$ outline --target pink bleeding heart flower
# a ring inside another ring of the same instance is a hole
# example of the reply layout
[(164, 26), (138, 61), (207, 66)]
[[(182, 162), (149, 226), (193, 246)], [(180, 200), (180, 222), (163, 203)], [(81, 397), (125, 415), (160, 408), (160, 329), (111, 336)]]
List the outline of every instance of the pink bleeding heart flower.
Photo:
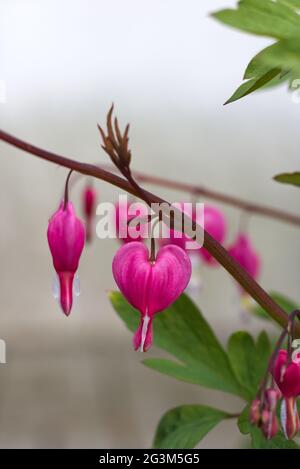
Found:
[(278, 432), (278, 422), (276, 412), (278, 400), (281, 398), (281, 394), (278, 390), (273, 387), (266, 389), (263, 394), (262, 399), (256, 398), (252, 403), (250, 407), (250, 411), (249, 415), (250, 423), (259, 427), (266, 438), (269, 439), (273, 438)]
[(251, 242), (248, 236), (244, 233), (240, 233), (235, 241), (228, 249), (229, 254), (246, 270), (248, 274), (252, 276), (255, 280), (258, 278), (260, 271), (260, 257), (253, 247)]
[[(223, 243), (226, 235), (227, 229), (227, 225), (225, 217), (222, 211), (214, 206), (205, 204), (204, 207), (204, 229), (216, 240), (220, 243)], [(217, 261), (211, 255), (205, 248), (200, 248), (200, 254), (204, 262), (212, 266), (214, 265), (218, 265)]]
[(129, 224), (131, 220), (137, 217), (142, 217), (148, 215), (147, 209), (143, 203), (136, 202), (131, 204), (122, 200), (121, 202), (117, 203), (115, 207), (115, 219), (114, 221), (116, 230), (116, 234), (118, 238), (124, 243), (128, 243), (134, 241), (142, 241), (147, 235), (147, 224), (145, 223), (138, 226), (133, 226)]
[(277, 434), (278, 430), (278, 422), (277, 417), (275, 412), (270, 412), (272, 411), (266, 409), (262, 411), (262, 417), (261, 430), (264, 435), (266, 439), (270, 440), (271, 439)]
[(141, 316), (140, 324), (133, 338), (133, 343), (135, 350), (146, 351), (152, 344), (153, 331), (152, 326), (153, 319), (155, 315), (169, 307), (182, 293), (185, 289), (190, 279), (191, 273), (191, 263), (189, 257), (184, 250), (177, 246), (169, 245), (161, 248), (158, 253), (154, 262), (150, 261), (148, 248), (144, 244), (137, 242), (131, 242), (119, 248), (113, 260), (112, 269), (115, 280), (122, 293), (129, 303), (140, 312)]
[(95, 215), (96, 206), (97, 202), (97, 193), (95, 189), (91, 185), (87, 185), (83, 191), (82, 200), (83, 213), (85, 218), (86, 234), (86, 239), (88, 243), (92, 240), (92, 229), (93, 219)]
[(53, 260), (53, 264), (59, 278), (60, 288), (60, 302), (63, 312), (68, 316), (72, 308), (73, 296), (73, 279), (78, 267), (79, 260), (84, 246), (85, 238), (85, 230), (83, 222), (75, 215), (73, 204), (69, 201), (66, 205), (62, 201), (59, 208), (53, 215), (49, 221), (47, 236), (49, 245)]
[(282, 349), (278, 353), (276, 361), (274, 367), (273, 375), (277, 385), (284, 397), (296, 397), (300, 395), (300, 364), (289, 360), (287, 351)]
[(299, 432), (299, 417), (296, 403), (296, 399), (300, 394), (300, 363), (291, 361), (286, 350), (280, 350), (277, 356), (273, 371), (273, 375), (277, 385), (283, 395), (283, 399), (281, 407), (281, 422), (286, 438), (291, 439)]

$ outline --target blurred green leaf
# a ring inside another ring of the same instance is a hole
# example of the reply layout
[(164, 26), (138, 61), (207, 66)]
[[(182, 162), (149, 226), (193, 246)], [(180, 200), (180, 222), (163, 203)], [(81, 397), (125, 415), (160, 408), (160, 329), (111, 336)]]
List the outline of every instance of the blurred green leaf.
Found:
[(284, 435), (280, 432), (274, 437), (270, 440), (267, 440), (262, 433), (260, 429), (254, 426), (250, 426), (251, 431), (250, 431), (252, 446), (253, 449), (300, 449), (299, 445), (292, 440), (287, 440)]
[(274, 78), (279, 76), (281, 72), (281, 68), (275, 68), (270, 70), (269, 70), (263, 75), (249, 80), (241, 85), (225, 103), (225, 105), (231, 103), (240, 99), (248, 95), (270, 83)]
[[(247, 398), (249, 393), (239, 384), (231, 367), (228, 356), (199, 310), (187, 295), (183, 294), (170, 308), (156, 316), (153, 324), (154, 330), (154, 344), (174, 356), (179, 362), (163, 359), (148, 359), (144, 361), (146, 366), (181, 380), (235, 394)], [(131, 331), (136, 331), (139, 320), (139, 313), (133, 308), (128, 303), (119, 292), (112, 292), (110, 296), (113, 305), (116, 311)]]
[(239, 430), (242, 434), (246, 435), (250, 433), (251, 427), (249, 419), (249, 405), (247, 405), (244, 409), (240, 415), (238, 419), (238, 426)]
[(227, 9), (219, 11), (213, 14), (213, 17), (229, 26), (251, 33), (275, 38), (277, 42), (264, 49), (251, 60), (243, 77), (249, 81), (243, 83), (224, 104), (231, 103), (252, 93), (262, 88), (280, 85), (288, 79), (291, 82), (300, 75), (300, 15), (297, 13), (300, 8), (298, 0), (240, 0), (236, 9)]
[(159, 449), (188, 449), (192, 448), (211, 430), (221, 421), (229, 417), (227, 413), (210, 407), (199, 405), (184, 405), (170, 410), (163, 416), (159, 423), (156, 433), (153, 446)]
[(292, 185), (296, 186), (300, 186), (300, 172), (296, 172), (292, 173), (283, 173), (275, 176), (274, 179), (275, 180), (278, 182)]
[(213, 13), (212, 16), (221, 22), (232, 27), (255, 34), (259, 35), (272, 37), (278, 39), (290, 38), (299, 34), (300, 19), (294, 9), (282, 3), (275, 2), (271, 0), (241, 0), (238, 4), (238, 9), (226, 9)]
[[(283, 309), (288, 313), (290, 313), (295, 310), (299, 309), (299, 305), (293, 300), (282, 294), (277, 292), (270, 292), (269, 294), (276, 303)], [(261, 319), (272, 320), (272, 319), (261, 306), (255, 303), (254, 305), (249, 307), (249, 312), (254, 315), (260, 317)]]
[(299, 449), (300, 447), (294, 441), (286, 439), (281, 431), (273, 438), (271, 440), (267, 440), (262, 433), (260, 429), (255, 426), (251, 425), (249, 421), (249, 404), (244, 409), (240, 415), (238, 419), (238, 425), (240, 432), (244, 435), (250, 434), (251, 440), (252, 448), (257, 449)]
[(252, 399), (256, 392), (259, 384), (266, 369), (271, 350), (270, 342), (265, 332), (262, 332), (258, 338), (256, 344), (250, 334), (244, 331), (238, 331), (231, 335), (228, 342), (228, 355), (237, 379), (242, 386), (248, 390), (248, 400)]

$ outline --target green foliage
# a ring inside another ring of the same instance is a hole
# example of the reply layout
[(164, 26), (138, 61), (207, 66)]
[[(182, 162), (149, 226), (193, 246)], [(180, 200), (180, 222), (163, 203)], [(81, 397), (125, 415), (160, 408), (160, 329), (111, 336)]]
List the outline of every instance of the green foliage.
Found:
[(247, 391), (248, 399), (250, 400), (254, 397), (261, 379), (266, 369), (267, 364), (271, 351), (270, 342), (265, 332), (262, 332), (257, 339), (256, 343), (250, 334), (242, 330), (231, 335), (228, 342), (228, 354), (232, 367), (239, 382)]
[(249, 406), (247, 405), (242, 412), (239, 417), (238, 421), (238, 425), (240, 432), (244, 435), (249, 435), (251, 439), (251, 445), (253, 449), (299, 449), (300, 447), (295, 442), (291, 440), (287, 440), (281, 431), (275, 437), (270, 440), (266, 439), (259, 428), (250, 424), (249, 419)]
[[(269, 294), (276, 303), (284, 310), (288, 313), (290, 313), (295, 310), (299, 309), (299, 305), (293, 300), (280, 293), (276, 292), (270, 292)], [(271, 318), (261, 306), (255, 303), (254, 305), (249, 307), (249, 311), (254, 315), (260, 318), (267, 320), (271, 320)]]
[(154, 448), (179, 449), (187, 449), (192, 448), (211, 430), (221, 421), (229, 417), (227, 413), (207, 406), (197, 405), (185, 405), (169, 410), (160, 420), (154, 439)]
[[(270, 441), (266, 440), (259, 429), (250, 425), (248, 416), (249, 412), (249, 404), (255, 396), (259, 384), (265, 372), (271, 352), (271, 348), (269, 338), (265, 332), (261, 332), (255, 341), (248, 332), (239, 331), (232, 334), (228, 341), (227, 352), (222, 346), (197, 307), (184, 293), (172, 306), (162, 313), (157, 314), (154, 323), (154, 344), (175, 358), (146, 358), (143, 363), (148, 367), (159, 372), (180, 380), (234, 394), (244, 399), (248, 404), (240, 415), (238, 421), (238, 425), (242, 434), (251, 436), (252, 448), (298, 448), (295, 442), (285, 440), (284, 436), (280, 433)], [(200, 405), (183, 405), (167, 412), (161, 419), (157, 429), (154, 441), (154, 448), (192, 448), (216, 425), (224, 419), (236, 417), (222, 410)], [(139, 325), (140, 314), (132, 307), (128, 303), (119, 292), (111, 292), (110, 297), (113, 306), (120, 317), (131, 331), (135, 331)], [(272, 295), (287, 311), (295, 309), (290, 300), (276, 293)]]
[(273, 178), (278, 182), (288, 184), (300, 187), (300, 172), (295, 172), (293, 173), (283, 173), (276, 176)]
[(216, 12), (212, 16), (221, 22), (234, 28), (254, 34), (273, 38), (277, 41), (274, 44), (264, 49), (251, 60), (245, 72), (244, 77), (247, 81), (242, 84), (224, 104), (233, 102), (259, 89), (272, 85), (277, 85), (282, 83), (287, 80), (291, 83), (299, 77), (300, 69), (300, 15), (297, 13), (300, 8), (298, 0), (240, 0), (236, 9), (227, 9)]
[[(144, 359), (144, 365), (180, 380), (236, 394), (242, 397), (247, 397), (247, 391), (242, 388), (234, 374), (227, 355), (220, 343), (196, 306), (184, 293), (172, 306), (162, 313), (157, 315), (153, 324), (154, 330), (154, 344), (174, 357), (177, 361), (166, 359)], [(139, 313), (132, 307), (128, 303), (120, 293), (112, 292), (110, 297), (116, 311), (131, 331), (136, 331), (139, 320)]]

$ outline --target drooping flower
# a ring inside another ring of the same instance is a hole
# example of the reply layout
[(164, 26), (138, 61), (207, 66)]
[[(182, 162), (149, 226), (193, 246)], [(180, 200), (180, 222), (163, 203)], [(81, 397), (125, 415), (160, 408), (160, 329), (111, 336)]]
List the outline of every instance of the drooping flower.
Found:
[(83, 213), (85, 218), (86, 234), (86, 239), (89, 243), (92, 239), (93, 217), (94, 219), (97, 200), (97, 193), (93, 186), (87, 185), (84, 189), (82, 197), (82, 203)]
[(83, 222), (75, 215), (73, 204), (69, 202), (65, 205), (64, 201), (62, 201), (58, 210), (52, 216), (49, 221), (47, 235), (49, 245), (53, 260), (54, 267), (58, 275), (60, 287), (60, 302), (63, 312), (68, 316), (71, 311), (73, 300), (73, 284), (74, 276), (77, 270), (80, 257), (84, 246), (85, 238), (85, 230)]
[[(204, 222), (203, 227), (214, 239), (220, 243), (223, 243), (226, 235), (227, 229), (227, 225), (225, 217), (221, 210), (212, 205), (205, 204), (204, 209)], [(218, 263), (206, 249), (202, 247), (200, 250), (200, 254), (206, 264), (213, 265), (218, 265)]]
[(251, 424), (259, 427), (266, 438), (269, 439), (273, 438), (278, 432), (278, 422), (276, 413), (277, 405), (279, 399), (281, 395), (279, 391), (273, 387), (265, 389), (263, 393), (261, 399), (257, 398), (253, 401), (250, 407), (249, 418)]
[(115, 220), (116, 234), (119, 240), (125, 243), (136, 241), (142, 241), (146, 237), (148, 228), (146, 223), (135, 226), (130, 225), (130, 221), (137, 217), (142, 217), (147, 215), (148, 213), (146, 206), (142, 203), (138, 202), (130, 203), (122, 200), (116, 204), (115, 209)]
[(291, 439), (295, 437), (299, 430), (299, 417), (296, 403), (296, 399), (300, 394), (300, 363), (293, 362), (289, 358), (288, 352), (285, 350), (280, 350), (277, 357), (274, 367), (273, 374), (275, 381), (283, 396), (283, 400), (281, 406), (281, 422), (286, 438)]
[[(219, 242), (222, 243), (226, 234), (226, 221), (223, 213), (219, 209), (214, 206), (205, 204), (202, 210), (197, 213), (197, 210), (193, 209), (188, 211), (186, 205), (190, 208), (189, 204), (185, 204), (181, 202), (173, 205), (196, 221), (210, 234)], [(193, 243), (191, 248), (188, 247), (191, 240), (191, 238), (180, 231), (170, 229), (168, 238), (162, 238), (162, 245), (173, 244), (178, 246), (190, 252), (198, 252), (205, 263), (211, 265), (217, 265), (217, 263), (208, 251), (203, 247), (195, 249), (195, 245)]]
[(239, 233), (236, 239), (232, 245), (228, 249), (229, 254), (255, 279), (257, 279), (259, 275), (260, 271), (260, 257), (253, 247), (250, 239), (247, 234), (243, 233)]
[(130, 304), (140, 312), (141, 316), (140, 324), (133, 338), (133, 343), (135, 350), (146, 351), (151, 346), (153, 338), (153, 331), (152, 324), (154, 316), (168, 307), (178, 298), (185, 289), (189, 281), (191, 274), (191, 263), (189, 257), (184, 250), (177, 246), (169, 245), (161, 248), (158, 252), (155, 261), (150, 261), (148, 248), (144, 244), (137, 242), (131, 242), (119, 248), (113, 260), (112, 270), (116, 282), (122, 293)]

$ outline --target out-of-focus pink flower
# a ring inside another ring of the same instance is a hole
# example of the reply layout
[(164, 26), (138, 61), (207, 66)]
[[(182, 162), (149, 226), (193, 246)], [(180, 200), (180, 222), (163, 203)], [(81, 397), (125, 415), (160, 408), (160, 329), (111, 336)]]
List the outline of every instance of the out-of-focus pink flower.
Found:
[(258, 278), (260, 271), (260, 257), (253, 247), (251, 242), (247, 234), (243, 233), (239, 233), (235, 241), (228, 249), (229, 254), (249, 273), (254, 279)]
[[(185, 210), (184, 203), (174, 204), (177, 208), (196, 221), (210, 234), (219, 242), (223, 243), (226, 233), (226, 221), (223, 213), (219, 209), (214, 206), (205, 204), (201, 214), (197, 214), (193, 209), (192, 214)], [(188, 251), (189, 251), (188, 242), (191, 242), (191, 238), (181, 232), (173, 230), (170, 230), (170, 236), (161, 240), (162, 245), (170, 244), (174, 244)], [(219, 265), (205, 248), (201, 247), (198, 252), (205, 263), (211, 265)], [(195, 249), (191, 248), (191, 252), (195, 252)], [(197, 215), (201, 218), (197, 220)]]
[(84, 189), (82, 197), (82, 204), (83, 212), (85, 220), (86, 232), (86, 239), (89, 243), (92, 239), (92, 234), (93, 220), (95, 216), (95, 213), (97, 201), (97, 193), (93, 186), (87, 185)]
[(78, 267), (79, 260), (84, 246), (85, 238), (85, 230), (83, 222), (75, 215), (73, 204), (69, 201), (65, 207), (63, 201), (58, 209), (50, 219), (47, 232), (47, 236), (49, 245), (53, 260), (53, 264), (59, 278), (60, 288), (60, 302), (63, 312), (68, 316), (71, 311), (73, 299), (73, 279)]
[(161, 248), (158, 253), (154, 262), (150, 261), (148, 248), (144, 244), (137, 242), (131, 242), (119, 248), (113, 260), (112, 269), (115, 280), (122, 293), (129, 303), (140, 312), (141, 316), (140, 324), (133, 338), (133, 343), (135, 350), (146, 351), (151, 346), (153, 337), (152, 322), (155, 315), (170, 306), (181, 294), (185, 289), (189, 281), (191, 274), (191, 263), (189, 257), (183, 249), (173, 245), (169, 245)]
[(117, 237), (124, 243), (135, 241), (141, 241), (147, 236), (148, 228), (147, 223), (142, 223), (138, 226), (133, 226), (128, 223), (135, 218), (147, 216), (148, 212), (146, 206), (142, 203), (139, 202), (129, 203), (123, 201), (116, 204), (115, 209), (115, 221), (116, 233)]
[[(204, 229), (217, 241), (222, 244), (224, 242), (227, 230), (227, 225), (225, 217), (222, 211), (214, 206), (206, 204), (204, 206)], [(217, 261), (211, 255), (205, 248), (201, 248), (200, 253), (205, 263), (212, 265), (218, 265)]]

